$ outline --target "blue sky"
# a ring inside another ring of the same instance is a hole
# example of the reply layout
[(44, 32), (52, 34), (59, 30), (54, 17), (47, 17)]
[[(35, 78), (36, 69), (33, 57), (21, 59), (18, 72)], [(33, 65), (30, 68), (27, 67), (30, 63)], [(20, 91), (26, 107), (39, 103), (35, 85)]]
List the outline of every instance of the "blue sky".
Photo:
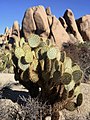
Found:
[(57, 17), (63, 16), (64, 13), (67, 8), (72, 9), (73, 13), (74, 11), (75, 18), (79, 18), (80, 17), (87, 14), (90, 14), (90, 0), (0, 0), (0, 34), (5, 32), (4, 31), (4, 30), (7, 25), (9, 28), (14, 24), (12, 23), (16, 20), (18, 20), (19, 24), (21, 25), (22, 20), (24, 15), (24, 11), (25, 12), (27, 8), (38, 5), (43, 5), (46, 9), (46, 7), (50, 6), (52, 13)]

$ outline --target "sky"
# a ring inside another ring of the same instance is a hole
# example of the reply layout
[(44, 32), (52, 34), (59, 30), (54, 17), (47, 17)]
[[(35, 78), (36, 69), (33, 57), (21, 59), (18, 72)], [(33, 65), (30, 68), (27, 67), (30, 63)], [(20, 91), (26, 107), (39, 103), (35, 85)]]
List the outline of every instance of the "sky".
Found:
[(50, 7), (52, 12), (52, 14), (54, 14), (58, 19), (61, 15), (62, 17), (64, 13), (68, 8), (72, 10), (76, 19), (77, 19), (84, 15), (89, 14), (90, 14), (90, 0), (0, 0), (0, 34), (3, 34), (5, 29), (5, 27), (9, 27), (10, 28), (13, 24), (13, 23), (16, 19), (19, 23), (21, 27), (23, 16), (24, 18), (24, 14), (27, 9), (31, 7), (39, 5), (43, 5), (46, 9), (46, 7)]

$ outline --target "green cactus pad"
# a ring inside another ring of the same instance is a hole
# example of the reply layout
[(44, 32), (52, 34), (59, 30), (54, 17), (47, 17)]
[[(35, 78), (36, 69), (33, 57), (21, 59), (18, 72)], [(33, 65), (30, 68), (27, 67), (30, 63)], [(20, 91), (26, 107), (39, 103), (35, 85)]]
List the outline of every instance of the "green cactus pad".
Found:
[(25, 43), (25, 39), (22, 37), (20, 40), (20, 47), (24, 47), (23, 46)]
[(78, 96), (78, 95), (80, 92), (80, 86), (77, 86), (74, 90), (74, 95), (77, 96)]
[(35, 48), (39, 46), (41, 42), (40, 37), (37, 35), (33, 34), (29, 36), (31, 37), (28, 38), (28, 42), (30, 46), (30, 47)]
[(58, 71), (62, 72), (61, 73), (62, 76), (64, 72), (64, 66), (62, 62), (60, 60), (58, 66)]
[(25, 71), (29, 66), (29, 64), (25, 64), (24, 61), (25, 60), (21, 58), (19, 59), (18, 60), (18, 65), (21, 70)]
[(74, 111), (77, 107), (75, 102), (68, 102), (70, 103), (66, 104), (65, 109), (70, 111)]
[(81, 92), (80, 94), (78, 94), (76, 102), (77, 106), (81, 106), (81, 105), (83, 101), (83, 96)]
[(28, 43), (25, 43), (22, 48), (23, 49), (25, 53), (29, 51), (31, 51), (31, 49)]
[(31, 51), (29, 51), (25, 53), (25, 60), (28, 64), (29, 63), (33, 62), (33, 55)]
[(63, 76), (61, 77), (61, 81), (64, 85), (68, 85), (71, 81), (72, 79), (72, 75), (68, 73), (63, 73)]
[(74, 88), (75, 84), (75, 83), (72, 79), (71, 82), (67, 85), (65, 85), (65, 89), (69, 92), (70, 91)]
[(63, 62), (65, 61), (66, 57), (66, 53), (67, 52), (63, 51), (62, 50), (61, 55), (60, 61)]
[(79, 82), (82, 78), (83, 74), (81, 70), (77, 70), (72, 73), (73, 79), (75, 82), (75, 83)]
[(77, 64), (73, 66), (72, 69), (73, 72), (77, 70), (80, 70), (79, 64), (78, 66)]
[(56, 47), (51, 47), (47, 52), (47, 54), (48, 58), (52, 60), (53, 59), (57, 58), (58, 50)]
[(72, 68), (72, 60), (68, 57), (67, 56), (64, 62), (64, 69)]
[(59, 61), (60, 61), (61, 57), (61, 53), (58, 48), (58, 51), (56, 59)]
[(72, 68), (69, 68), (65, 69), (65, 72), (71, 74), (72, 74)]
[(22, 56), (26, 55), (25, 54), (24, 50), (20, 47), (16, 47), (15, 51), (15, 55), (19, 60)]
[(45, 47), (46, 45), (46, 43), (42, 41), (41, 42), (39, 46), (40, 47)]
[(49, 46), (45, 46), (41, 48), (41, 55), (42, 55), (47, 52), (49, 48), (47, 47)]

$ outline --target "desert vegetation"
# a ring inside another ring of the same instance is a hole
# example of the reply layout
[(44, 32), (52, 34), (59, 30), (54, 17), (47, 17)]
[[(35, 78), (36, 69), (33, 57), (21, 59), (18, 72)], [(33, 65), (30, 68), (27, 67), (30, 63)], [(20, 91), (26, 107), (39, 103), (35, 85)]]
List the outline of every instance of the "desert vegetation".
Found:
[[(50, 9), (48, 8), (44, 10), (43, 6), (36, 6), (38, 7), (28, 9), (25, 13), (22, 24), (22, 29), (20, 29), (17, 21), (15, 21), (13, 25), (12, 30), (5, 29), (5, 34), (0, 36), (1, 37), (0, 42), (0, 73), (7, 73), (14, 74), (15, 80), (19, 82), (19, 84), (23, 85), (28, 91), (27, 97), (19, 95), (17, 101), (13, 101), (18, 105), (14, 106), (10, 105), (4, 106), (2, 101), (4, 92), (5, 91), (11, 90), (10, 85), (11, 84), (0, 87), (0, 100), (1, 104), (0, 113), (0, 118), (4, 120), (45, 120), (49, 119), (52, 120), (57, 120), (62, 119), (62, 120), (66, 119), (59, 113), (64, 109), (72, 112), (79, 109), (83, 102), (83, 94), (80, 89), (82, 83), (89, 83), (90, 79), (90, 41), (84, 41), (81, 35), (80, 31), (80, 27), (78, 31), (78, 19), (76, 23), (74, 17), (74, 16), (71, 10), (67, 10), (62, 18), (57, 19), (56, 17), (52, 15)], [(90, 115), (87, 115), (87, 119), (89, 119)], [(58, 25), (61, 29), (61, 33), (58, 27)], [(27, 20), (27, 18), (31, 20), (30, 21)], [(69, 24), (69, 22), (72, 23), (73, 24)]]

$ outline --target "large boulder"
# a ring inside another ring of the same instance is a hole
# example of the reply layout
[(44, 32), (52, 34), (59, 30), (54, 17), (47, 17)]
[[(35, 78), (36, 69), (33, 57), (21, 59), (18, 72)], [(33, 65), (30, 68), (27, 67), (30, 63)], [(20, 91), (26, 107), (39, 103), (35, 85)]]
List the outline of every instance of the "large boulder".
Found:
[(22, 30), (26, 39), (28, 38), (28, 37), (31, 33), (35, 33), (41, 36), (47, 36), (48, 38), (50, 31), (48, 23), (47, 15), (45, 10), (43, 6), (37, 6), (35, 7), (29, 8), (25, 13), (22, 23)]
[(36, 32), (38, 35), (45, 33), (46, 36), (49, 36), (50, 31), (48, 23), (47, 15), (43, 6), (38, 6), (35, 11), (34, 15), (34, 19), (36, 24), (37, 29)]
[(79, 30), (82, 36), (84, 41), (88, 41), (89, 40), (90, 42), (90, 15), (86, 15), (76, 20)]
[(26, 10), (22, 23), (22, 30), (26, 39), (28, 38), (28, 37), (31, 33), (36, 31), (36, 27), (35, 22), (33, 17), (34, 9), (32, 8), (30, 8)]
[(64, 15), (64, 18), (68, 26), (67, 28), (67, 32), (73, 34), (74, 36), (77, 40), (77, 42), (80, 41), (78, 42), (83, 42), (82, 36), (80, 34), (78, 30), (78, 28), (76, 24), (73, 12), (69, 9), (67, 9)]
[(59, 20), (54, 16), (53, 15), (52, 22), (51, 31), (54, 38), (54, 40), (59, 47), (61, 47), (63, 43), (65, 43), (66, 41), (66, 43), (70, 41), (70, 38), (68, 34), (65, 30), (63, 26), (61, 24)]

